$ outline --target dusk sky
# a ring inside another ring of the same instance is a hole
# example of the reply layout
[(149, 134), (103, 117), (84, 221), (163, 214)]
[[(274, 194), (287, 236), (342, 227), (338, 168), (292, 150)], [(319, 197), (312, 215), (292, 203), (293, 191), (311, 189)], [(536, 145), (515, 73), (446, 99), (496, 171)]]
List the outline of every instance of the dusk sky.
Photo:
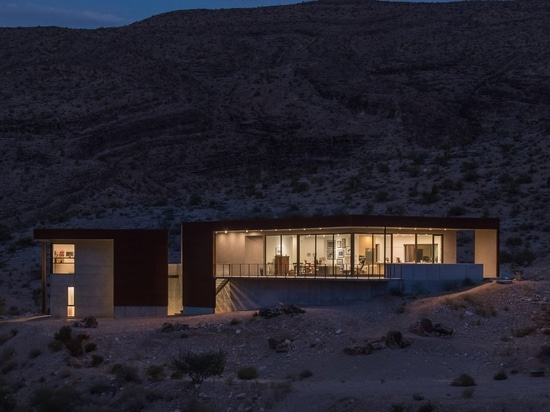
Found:
[(0, 0), (0, 27), (16, 27), (55, 26), (75, 28), (87, 28), (110, 27), (126, 25), (158, 14), (174, 10), (206, 8), (214, 9), (271, 6), (301, 3), (301, 0), (163, 0), (159, 1), (147, 0)]
[[(301, 3), (303, 0), (163, 0), (159, 1), (149, 0), (0, 0), (0, 27), (17, 27), (56, 26), (74, 28), (90, 28), (123, 26), (161, 13), (184, 9), (211, 9), (256, 7), (282, 5)], [(457, 0), (403, 0), (413, 2), (448, 2)]]

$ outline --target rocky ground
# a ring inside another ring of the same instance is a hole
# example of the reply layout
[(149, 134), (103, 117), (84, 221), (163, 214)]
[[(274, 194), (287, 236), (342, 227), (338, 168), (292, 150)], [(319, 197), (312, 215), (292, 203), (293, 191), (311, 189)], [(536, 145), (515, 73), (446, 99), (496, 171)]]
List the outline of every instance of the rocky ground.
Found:
[[(73, 322), (46, 318), (5, 318), (0, 325), (0, 358), (2, 390), (12, 394), (20, 411), (38, 403), (48, 410), (110, 411), (115, 410), (179, 411), (190, 410), (213, 411), (300, 411), (308, 409), (322, 411), (540, 411), (549, 409), (548, 382), (547, 372), (550, 359), (548, 353), (550, 318), (550, 281), (536, 278), (505, 283), (492, 282), (439, 296), (389, 296), (376, 298), (369, 302), (342, 307), (308, 307), (302, 314), (261, 317), (255, 312), (240, 312), (190, 317), (111, 319), (98, 319), (98, 328), (73, 328), (73, 332), (90, 334), (85, 343), (95, 343), (96, 349), (78, 356), (71, 356), (66, 348), (55, 351), (51, 348), (55, 333)], [(227, 363), (222, 376), (206, 380), (200, 389), (193, 387), (187, 377), (175, 379), (171, 365), (177, 354), (189, 351), (203, 352), (222, 349), (227, 355)], [(366, 347), (367, 341), (383, 337), (391, 330), (400, 331), (411, 344), (403, 348), (384, 348), (362, 355), (346, 355), (346, 348)], [(423, 317), (453, 328), (453, 336), (419, 335), (409, 331), (410, 326)], [(477, 385), (470, 387), (451, 386), (452, 381), (465, 373), (472, 377)], [(257, 379), (239, 380), (237, 374), (244, 367), (253, 367), (257, 372)], [(268, 338), (289, 339), (280, 353), (269, 347)], [(178, 331), (162, 331), (167, 322)], [(496, 380), (498, 372), (507, 379)]]

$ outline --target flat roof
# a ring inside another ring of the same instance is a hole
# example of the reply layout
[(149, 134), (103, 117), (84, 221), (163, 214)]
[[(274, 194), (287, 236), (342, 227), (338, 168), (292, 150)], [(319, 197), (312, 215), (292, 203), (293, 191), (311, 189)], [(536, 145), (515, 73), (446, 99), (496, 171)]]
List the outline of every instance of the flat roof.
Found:
[(204, 230), (218, 231), (225, 230), (255, 230), (288, 229), (342, 227), (386, 227), (454, 229), (466, 230), (485, 229), (491, 229), (498, 230), (500, 220), (496, 218), (448, 217), (408, 216), (364, 215), (335, 215), (333, 216), (297, 217), (289, 218), (261, 219), (239, 220), (182, 222), (182, 228), (188, 227), (193, 230), (200, 227)]

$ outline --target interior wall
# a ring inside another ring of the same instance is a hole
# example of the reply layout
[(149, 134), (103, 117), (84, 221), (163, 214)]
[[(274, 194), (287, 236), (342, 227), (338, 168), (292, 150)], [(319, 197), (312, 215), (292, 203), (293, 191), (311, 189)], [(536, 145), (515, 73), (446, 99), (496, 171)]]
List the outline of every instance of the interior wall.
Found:
[(456, 231), (445, 231), (443, 235), (443, 254), (444, 258), (443, 263), (457, 263), (457, 235)]
[(239, 232), (229, 232), (227, 233), (220, 233), (216, 234), (215, 239), (216, 246), (215, 249), (215, 263), (225, 263), (229, 264), (236, 263), (243, 263), (245, 260), (245, 233)]

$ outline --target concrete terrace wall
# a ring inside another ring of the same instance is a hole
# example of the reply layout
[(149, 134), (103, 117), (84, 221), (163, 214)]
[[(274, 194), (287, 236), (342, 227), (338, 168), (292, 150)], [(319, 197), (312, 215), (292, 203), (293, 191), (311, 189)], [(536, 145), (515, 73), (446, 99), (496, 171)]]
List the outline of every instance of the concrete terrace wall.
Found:
[(263, 307), (271, 307), (280, 303), (312, 306), (343, 305), (359, 301), (367, 301), (375, 296), (388, 293), (386, 280), (360, 281), (350, 279), (342, 280), (317, 280), (254, 278), (232, 278), (217, 297), (216, 312), (223, 312), (245, 310), (254, 310)]
[(479, 264), (403, 264), (401, 265), (388, 265), (387, 269), (394, 279), (391, 283), (390, 289), (399, 287), (405, 293), (412, 293), (438, 291), (447, 290), (455, 285), (459, 285), (467, 279), (473, 282), (478, 283), (483, 281), (483, 265)]

